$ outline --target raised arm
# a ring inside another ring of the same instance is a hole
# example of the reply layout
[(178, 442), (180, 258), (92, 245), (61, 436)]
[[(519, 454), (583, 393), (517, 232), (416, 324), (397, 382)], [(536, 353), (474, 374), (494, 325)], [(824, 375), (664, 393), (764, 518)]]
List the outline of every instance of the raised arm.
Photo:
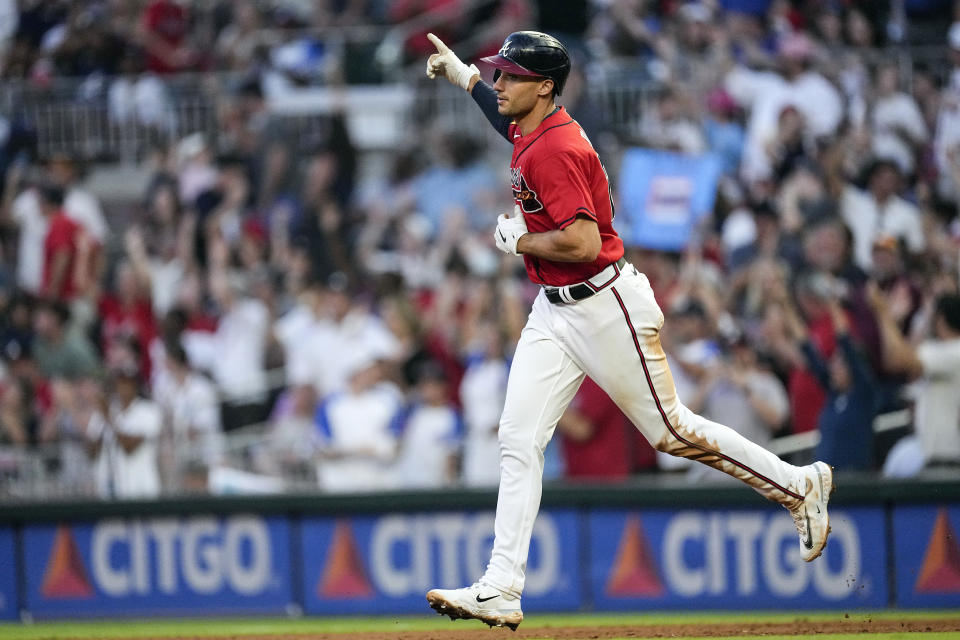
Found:
[(434, 34), (430, 33), (427, 37), (436, 46), (437, 52), (428, 57), (426, 75), (432, 79), (440, 75), (444, 76), (453, 84), (469, 92), (491, 124), (509, 142), (508, 131), (511, 119), (499, 114), (496, 99), (496, 94), (490, 86), (481, 81), (479, 71), (475, 65), (466, 65)]

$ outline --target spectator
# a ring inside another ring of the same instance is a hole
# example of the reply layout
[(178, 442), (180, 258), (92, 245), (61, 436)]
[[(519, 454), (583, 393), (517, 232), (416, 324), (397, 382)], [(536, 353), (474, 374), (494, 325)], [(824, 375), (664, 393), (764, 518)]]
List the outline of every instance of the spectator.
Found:
[(167, 87), (159, 77), (151, 73), (143, 73), (137, 51), (127, 50), (123, 55), (119, 65), (121, 73), (110, 84), (108, 91), (108, 118), (113, 125), (128, 130), (132, 128), (141, 128), (146, 133), (166, 137), (177, 130), (176, 112)]
[(81, 332), (69, 330), (70, 310), (61, 302), (42, 302), (36, 308), (34, 314), (34, 324), (35, 338), (32, 345), (32, 354), (42, 375), (48, 378), (60, 377), (70, 379), (97, 375), (100, 369), (100, 363), (93, 345)]
[(855, 262), (862, 268), (868, 270), (871, 266), (873, 242), (880, 233), (905, 240), (910, 253), (918, 253), (924, 249), (925, 243), (922, 218), (918, 208), (900, 196), (902, 174), (895, 162), (879, 158), (873, 162), (867, 173), (867, 191), (862, 192), (849, 184), (844, 190), (841, 203), (841, 214), (853, 233)]
[(263, 446), (256, 451), (255, 458), (256, 468), (263, 473), (280, 477), (304, 480), (315, 475), (314, 450), (310, 444), (315, 440), (315, 419), (318, 405), (317, 394), (310, 384), (294, 384), (280, 395), (271, 414)]
[(394, 385), (383, 381), (382, 366), (369, 351), (356, 347), (349, 354), (344, 364), (348, 379), (347, 387), (326, 397), (321, 403), (316, 413), (317, 436), (317, 474), (321, 489), (331, 492), (383, 490), (393, 486), (395, 479), (390, 467), (397, 454), (397, 435), (395, 430), (402, 406), (402, 396)]
[[(101, 297), (98, 305), (100, 344), (107, 361), (111, 363), (111, 353), (118, 342), (124, 339), (132, 339), (136, 340), (141, 358), (137, 365), (144, 380), (149, 379), (151, 374), (150, 347), (151, 343), (158, 334), (149, 294), (149, 280), (142, 274), (136, 271), (130, 261), (124, 260), (116, 266), (114, 274), (114, 286), (109, 288)], [(137, 242), (135, 234), (127, 234), (128, 242)]]
[(167, 74), (191, 69), (198, 64), (200, 56), (190, 43), (190, 10), (188, 4), (182, 0), (150, 0), (144, 8), (138, 28), (138, 35), (142, 45), (147, 53), (147, 69), (160, 74)]
[(37, 427), (23, 382), (17, 379), (5, 381), (0, 387), (0, 446), (9, 445), (24, 446), (36, 440)]
[(247, 69), (254, 60), (257, 49), (263, 47), (271, 47), (277, 43), (270, 30), (265, 28), (260, 11), (256, 3), (251, 0), (242, 0), (231, 5), (232, 18), (229, 24), (220, 32), (215, 45), (215, 54), (226, 70), (241, 71)]
[(164, 417), (164, 425), (170, 436), (173, 454), (174, 488), (178, 484), (176, 480), (185, 470), (198, 468), (207, 470), (223, 461), (224, 445), (221, 425), (219, 400), (215, 387), (206, 377), (191, 368), (185, 350), (178, 344), (171, 344), (166, 351), (166, 374), (160, 378), (154, 388), (154, 397)]
[(358, 350), (372, 354), (374, 358), (392, 361), (401, 356), (399, 342), (379, 318), (359, 304), (351, 296), (346, 277), (341, 273), (335, 273), (329, 280), (322, 304), (323, 316), (314, 326), (300, 347), (310, 373), (298, 382), (310, 381), (322, 396), (336, 392), (348, 386), (350, 353)]
[(915, 159), (918, 151), (928, 140), (929, 136), (923, 116), (918, 105), (913, 96), (900, 90), (900, 77), (898, 69), (894, 64), (883, 64), (877, 70), (875, 80), (876, 96), (873, 101), (872, 127), (873, 153), (875, 157), (893, 160), (905, 176), (913, 174), (916, 164)]
[(458, 465), (463, 428), (462, 420), (449, 398), (448, 381), (443, 368), (437, 363), (428, 361), (420, 367), (412, 404), (400, 419), (398, 456), (395, 465), (397, 487), (435, 489), (452, 485), (459, 475)]
[(955, 292), (940, 294), (933, 303), (932, 320), (933, 336), (914, 347), (902, 335), (892, 315), (887, 302), (876, 287), (870, 289), (870, 299), (874, 306), (883, 341), (885, 367), (889, 370), (902, 372), (911, 380), (921, 381), (916, 393), (914, 428), (918, 437), (926, 466), (960, 466), (960, 341), (960, 297)]
[[(572, 402), (558, 422), (557, 427), (559, 432), (565, 466), (565, 477), (574, 480), (624, 480), (639, 467), (634, 459), (639, 448), (636, 441), (646, 441), (635, 436), (639, 433), (605, 392), (589, 378), (585, 378)], [(648, 467), (654, 463), (655, 457), (653, 450), (647, 444), (645, 461)]]
[(222, 418), (224, 430), (230, 431), (243, 426), (263, 422), (269, 414), (267, 375), (265, 365), (266, 350), (270, 331), (270, 312), (262, 302), (247, 295), (245, 282), (240, 274), (229, 274), (221, 269), (215, 269), (210, 276), (210, 291), (221, 312), (220, 320), (213, 338), (214, 356), (210, 369), (214, 380), (223, 395)]
[(745, 133), (743, 128), (736, 118), (736, 104), (730, 95), (721, 87), (716, 87), (708, 93), (706, 99), (708, 114), (704, 124), (707, 146), (710, 151), (719, 155), (722, 159), (724, 175), (735, 176), (740, 166), (745, 138)]
[(16, 278), (17, 286), (28, 294), (37, 295), (41, 293), (43, 282), (44, 246), (49, 224), (41, 209), (40, 191), (36, 180), (29, 180), (27, 168), (24, 163), (14, 163), (6, 175), (2, 212), (4, 221), (17, 229), (19, 233), (17, 252)]
[(49, 450), (55, 450), (59, 468), (57, 474), (60, 484), (71, 493), (88, 493), (93, 489), (94, 473), (90, 463), (86, 430), (92, 416), (100, 410), (101, 382), (97, 379), (88, 377), (77, 380), (55, 379), (50, 386), (50, 403), (41, 416), (39, 443)]
[(47, 224), (47, 232), (44, 239), (41, 293), (44, 297), (63, 302), (70, 302), (78, 292), (78, 276), (87, 269), (81, 264), (83, 256), (81, 249), (85, 232), (81, 226), (67, 216), (63, 208), (64, 193), (60, 187), (50, 184), (41, 187), (39, 200), (40, 209)]
[(828, 394), (818, 420), (820, 439), (815, 451), (815, 457), (832, 465), (838, 470), (868, 471), (874, 468), (873, 451), (873, 423), (880, 407), (878, 389), (869, 363), (854, 345), (846, 312), (835, 300), (830, 305), (830, 313), (837, 339), (838, 348), (828, 362), (824, 361), (816, 347), (810, 342), (802, 323), (795, 315), (791, 315), (795, 336), (802, 340), (802, 349), (809, 369)]
[(501, 407), (505, 395), (509, 364), (504, 355), (504, 340), (496, 326), (485, 322), (476, 332), (474, 341), (465, 346), (467, 366), (458, 390), (463, 411), (466, 430), (464, 442), (462, 469), (463, 482), (470, 487), (496, 486), (499, 480), (499, 452), (498, 431)]
[(100, 408), (91, 418), (86, 431), (90, 453), (94, 459), (97, 492), (101, 497), (127, 499), (133, 498), (146, 499), (159, 497), (161, 490), (161, 482), (158, 465), (158, 442), (162, 427), (161, 409), (151, 400), (141, 397), (137, 369), (127, 368), (111, 371), (112, 392), (109, 398), (102, 396)]
[[(107, 237), (107, 226), (99, 199), (81, 184), (77, 160), (70, 154), (60, 152), (52, 155), (48, 163), (49, 179), (64, 191), (63, 208), (68, 217), (81, 226), (97, 247), (104, 247)], [(94, 273), (99, 274), (102, 270), (96, 269)]]
[(729, 72), (725, 80), (725, 88), (738, 103), (748, 109), (750, 114), (742, 170), (742, 177), (748, 182), (771, 177), (772, 168), (764, 150), (765, 142), (775, 137), (777, 119), (785, 106), (793, 105), (804, 118), (804, 135), (813, 139), (834, 134), (842, 121), (843, 107), (839, 92), (818, 72), (812, 67), (813, 43), (807, 35), (797, 32), (782, 39), (779, 45), (779, 61), (782, 66), (782, 74), (751, 70), (739, 65)]
[(707, 144), (700, 126), (690, 117), (682, 95), (674, 88), (667, 88), (659, 97), (656, 109), (645, 110), (641, 116), (640, 126), (642, 139), (645, 145), (693, 155), (699, 154), (706, 150)]
[[(763, 366), (757, 353), (744, 335), (737, 335), (729, 344), (727, 357), (717, 362), (702, 374), (695, 394), (684, 401), (688, 407), (698, 407), (691, 410), (701, 412), (704, 417), (715, 422), (730, 425), (751, 441), (763, 446), (768, 446), (774, 433), (779, 431), (789, 414), (789, 400), (783, 384), (767, 367)], [(697, 465), (690, 467), (688, 474), (691, 478), (707, 478), (722, 481), (725, 476), (718, 474), (715, 470)]]

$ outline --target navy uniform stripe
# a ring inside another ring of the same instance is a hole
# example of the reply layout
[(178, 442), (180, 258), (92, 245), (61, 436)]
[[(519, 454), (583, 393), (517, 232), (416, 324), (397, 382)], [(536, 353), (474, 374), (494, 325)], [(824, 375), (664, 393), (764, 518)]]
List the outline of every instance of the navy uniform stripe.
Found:
[(768, 483), (778, 490), (791, 497), (802, 501), (804, 497), (787, 489), (769, 478), (765, 477), (746, 465), (719, 452), (711, 450), (701, 445), (692, 442), (682, 437), (675, 429), (667, 417), (658, 397), (646, 364), (644, 356), (640, 347), (638, 337), (634, 329), (626, 308), (618, 291), (613, 286), (612, 290), (617, 300), (631, 333), (634, 344), (642, 365), (649, 388), (665, 425), (675, 438), (686, 445), (703, 451), (707, 454), (716, 456), (742, 469)]

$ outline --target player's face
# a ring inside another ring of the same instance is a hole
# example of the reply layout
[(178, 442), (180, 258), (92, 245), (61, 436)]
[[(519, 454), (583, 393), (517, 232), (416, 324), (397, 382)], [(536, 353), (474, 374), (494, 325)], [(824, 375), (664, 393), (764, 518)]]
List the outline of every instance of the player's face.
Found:
[(498, 111), (501, 115), (512, 117), (521, 117), (531, 111), (536, 104), (539, 95), (544, 93), (541, 89), (546, 87), (545, 83), (553, 81), (545, 78), (534, 76), (525, 76), (502, 72), (492, 86), (497, 93)]

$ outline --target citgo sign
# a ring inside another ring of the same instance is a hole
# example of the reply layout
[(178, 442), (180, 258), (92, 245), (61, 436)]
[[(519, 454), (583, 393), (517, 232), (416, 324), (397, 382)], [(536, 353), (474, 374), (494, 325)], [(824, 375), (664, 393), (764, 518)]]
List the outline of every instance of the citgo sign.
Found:
[(960, 607), (960, 541), (955, 534), (960, 528), (960, 508), (946, 505), (932, 506), (899, 506), (894, 508), (893, 516), (897, 585), (897, 605), (903, 607)]
[(27, 606), (35, 616), (81, 616), (105, 613), (210, 612), (250, 611), (281, 612), (292, 601), (288, 545), (289, 527), (284, 519), (243, 515), (227, 517), (108, 519), (90, 523), (29, 526), (24, 529)]
[(598, 511), (590, 515), (591, 563), (591, 589), (598, 609), (685, 608), (747, 608), (770, 607), (810, 608), (843, 606), (885, 606), (887, 597), (886, 560), (882, 509), (876, 508), (831, 510), (832, 534), (823, 558), (809, 564), (800, 560), (796, 530), (790, 516), (783, 510), (647, 510), (635, 513)]
[[(376, 517), (359, 517), (339, 519), (305, 519), (301, 526), (303, 543), (305, 611), (309, 613), (347, 613), (428, 612), (424, 595), (432, 587), (451, 588), (469, 585), (483, 574), (491, 552), (494, 517), (493, 512), (455, 513), (392, 514)], [(546, 511), (540, 513), (533, 531), (523, 599), (524, 610), (577, 610), (580, 606), (578, 551), (580, 544), (577, 513), (571, 511)]]
[(0, 527), (0, 619), (15, 619), (19, 613), (19, 605), (17, 598), (16, 576), (17, 576), (16, 557), (13, 529), (6, 527)]

